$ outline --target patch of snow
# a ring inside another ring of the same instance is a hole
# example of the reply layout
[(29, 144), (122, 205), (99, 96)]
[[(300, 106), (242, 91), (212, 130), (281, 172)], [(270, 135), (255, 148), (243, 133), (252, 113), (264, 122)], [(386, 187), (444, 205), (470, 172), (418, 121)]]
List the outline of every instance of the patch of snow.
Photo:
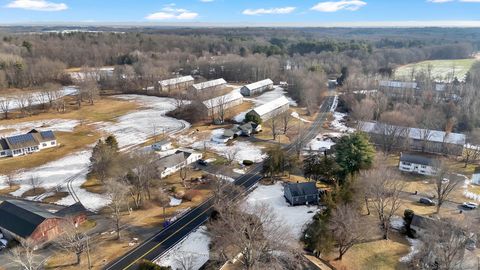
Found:
[(219, 174), (215, 174), (215, 178), (216, 177), (219, 179), (224, 180), (229, 182), (233, 182), (236, 180), (233, 178), (225, 175)]
[[(22, 134), (28, 132), (33, 129), (36, 129), (40, 131), (50, 130), (54, 131), (67, 132), (72, 132), (75, 127), (80, 124), (80, 120), (64, 119), (50, 119), (46, 120), (42, 120), (22, 122), (20, 123), (8, 125), (0, 125), (0, 136), (10, 136)], [(6, 130), (3, 133), (2, 130)]]
[(305, 119), (300, 117), (298, 113), (294, 111), (294, 112), (291, 113), (291, 116), (303, 122), (307, 123), (311, 123), (313, 121), (307, 120)]
[(334, 102), (333, 100), (332, 105), (330, 109), (330, 112), (335, 112), (335, 111), (338, 106), (338, 103), (339, 99), (337, 94), (334, 98)]
[(245, 174), (245, 172), (246, 174), (245, 169), (242, 169), (234, 168), (233, 171), (234, 172), (238, 174)]
[(172, 196), (170, 196), (170, 201), (169, 205), (172, 206), (177, 206), (181, 204), (182, 203), (182, 199), (178, 199)]
[(162, 266), (169, 266), (173, 269), (184, 269), (182, 265), (186, 266), (186, 269), (198, 270), (209, 260), (209, 245), (211, 240), (206, 231), (206, 226), (201, 226), (195, 231), (189, 234), (189, 235), (159, 258), (155, 263)]
[(343, 136), (345, 134), (332, 132), (333, 133), (322, 133), (318, 135), (308, 143), (305, 147), (306, 150), (315, 151), (322, 151), (330, 149), (335, 143), (332, 138), (339, 138)]
[[(89, 192), (80, 187), (86, 181), (87, 173), (90, 162), (91, 150), (85, 150), (74, 153), (63, 158), (43, 165), (35, 168), (23, 171), (14, 176), (15, 182), (20, 185), (19, 189), (10, 194), (14, 196), (20, 196), (25, 192), (33, 188), (30, 182), (31, 177), (37, 178), (38, 187), (45, 188), (49, 194), (50, 190), (58, 187), (61, 191), (68, 191), (66, 184), (66, 180), (74, 175), (78, 176), (71, 183), (72, 187), (82, 203), (87, 208), (93, 211), (99, 210), (110, 202), (103, 195)], [(74, 199), (70, 196), (68, 196), (55, 203), (63, 205), (70, 205), (75, 203)], [(5, 185), (4, 181), (5, 177), (0, 177), (0, 186)], [(35, 199), (40, 200), (48, 194), (44, 194)]]
[(345, 121), (344, 118), (348, 115), (344, 113), (334, 112), (333, 115), (334, 119), (333, 120), (330, 124), (330, 126), (333, 130), (345, 133), (351, 133), (355, 132), (355, 129), (354, 128), (350, 128), (345, 125)]
[(404, 226), (404, 221), (402, 217), (398, 216), (392, 216), (392, 217), (390, 221), (390, 225), (393, 229), (397, 230), (401, 230)]
[(400, 262), (406, 263), (410, 262), (413, 258), (420, 250), (422, 243), (423, 242), (417, 239), (412, 239), (407, 237), (407, 241), (409, 242), (411, 246), (408, 254), (404, 256), (399, 259)]
[(242, 123), (245, 119), (246, 115), (249, 111), (244, 111), (246, 112), (242, 112), (236, 115), (233, 119), (234, 121), (238, 123)]
[(259, 184), (256, 189), (249, 194), (243, 206), (247, 211), (252, 205), (265, 204), (272, 208), (273, 210), (278, 216), (291, 230), (292, 234), (300, 238), (304, 226), (311, 221), (313, 217), (318, 210), (317, 206), (299, 206), (291, 207), (286, 201), (284, 197), (283, 187), (281, 183), (276, 183), (276, 184), (267, 186)]
[[(77, 92), (77, 88), (73, 86), (65, 86), (60, 89), (58, 98), (61, 98), (65, 96), (73, 94)], [(20, 107), (13, 97), (13, 99), (9, 101), (9, 109), (12, 110), (19, 109)], [(35, 98), (32, 103), (32, 105), (40, 105), (44, 103), (42, 102), (44, 99)], [(44, 94), (41, 92), (27, 92), (35, 97), (37, 97)], [(5, 96), (0, 96), (0, 100), (4, 100), (8, 98)], [(48, 98), (44, 100), (48, 102)]]
[(363, 94), (365, 95), (374, 94), (378, 92), (378, 90), (357, 90), (352, 92), (355, 94)]
[(117, 123), (108, 123), (102, 122), (96, 124), (100, 129), (108, 133), (115, 135), (120, 148), (127, 149), (146, 141), (152, 136), (164, 133), (169, 134), (173, 134), (186, 129), (190, 126), (188, 122), (165, 116), (166, 113), (175, 109), (175, 104), (173, 99), (169, 98), (135, 95), (119, 95), (115, 97), (133, 102), (140, 103), (144, 108), (116, 118)]

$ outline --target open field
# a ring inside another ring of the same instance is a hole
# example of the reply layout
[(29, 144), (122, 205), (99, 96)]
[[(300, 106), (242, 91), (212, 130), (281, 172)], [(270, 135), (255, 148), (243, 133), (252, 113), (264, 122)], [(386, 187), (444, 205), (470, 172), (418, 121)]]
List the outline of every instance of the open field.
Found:
[(466, 74), (477, 60), (473, 58), (471, 59), (465, 59), (443, 60), (436, 60), (424, 61), (416, 63), (406, 65), (398, 67), (395, 71), (395, 79), (402, 80), (412, 80), (412, 73), (417, 74), (421, 72), (427, 72), (430, 67), (432, 76), (436, 80), (450, 82), (448, 81), (452, 81), (456, 76), (460, 81), (464, 81)]

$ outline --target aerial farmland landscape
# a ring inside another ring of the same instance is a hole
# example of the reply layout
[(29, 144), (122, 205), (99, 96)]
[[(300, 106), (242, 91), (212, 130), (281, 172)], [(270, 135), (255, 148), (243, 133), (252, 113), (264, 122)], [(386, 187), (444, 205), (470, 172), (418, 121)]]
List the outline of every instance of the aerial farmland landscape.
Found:
[(0, 0), (0, 270), (88, 269), (123, 270), (312, 270), (480, 270), (480, 105), (480, 2), (471, 0), (416, 0), (394, 1), (369, 0), (241, 1), (209, 0), (150, 1), (36, 0)]

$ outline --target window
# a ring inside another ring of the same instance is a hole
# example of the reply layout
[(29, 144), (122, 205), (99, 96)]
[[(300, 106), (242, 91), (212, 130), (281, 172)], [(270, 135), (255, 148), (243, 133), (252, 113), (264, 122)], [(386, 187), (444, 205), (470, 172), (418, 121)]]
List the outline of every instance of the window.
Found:
[(42, 143), (42, 146), (45, 147), (47, 146), (47, 143)]
[(407, 166), (411, 166), (411, 163), (407, 162), (403, 162), (402, 161), (403, 165)]
[(421, 165), (421, 168), (425, 169), (427, 167), (425, 165)]
[(5, 151), (1, 151), (3, 152), (0, 152), (0, 156), (2, 156), (6, 155)]
[(53, 141), (52, 140), (51, 145), (55, 145), (55, 141)]

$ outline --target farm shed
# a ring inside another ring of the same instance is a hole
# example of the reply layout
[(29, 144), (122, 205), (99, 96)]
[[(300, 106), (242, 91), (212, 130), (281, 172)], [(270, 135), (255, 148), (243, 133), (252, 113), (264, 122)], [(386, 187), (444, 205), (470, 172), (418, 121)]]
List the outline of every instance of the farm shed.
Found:
[(174, 78), (163, 80), (158, 82), (158, 90), (161, 92), (182, 91), (188, 89), (188, 87), (192, 86), (194, 82), (194, 78), (191, 76), (183, 76), (181, 77)]
[(249, 115), (255, 115), (259, 117), (264, 121), (265, 121), (289, 110), (289, 100), (284, 96), (281, 97), (276, 99), (255, 108), (246, 114)]
[(192, 90), (197, 91), (206, 91), (222, 89), (226, 86), (227, 82), (222, 78), (218, 79), (217, 79), (199, 83), (195, 84), (194, 83), (191, 87)]
[(270, 79), (267, 79), (260, 81), (243, 86), (240, 91), (242, 95), (246, 96), (250, 96), (254, 95), (259, 94), (267, 90), (272, 90), (273, 88), (273, 81)]
[(224, 113), (226, 109), (236, 106), (237, 106), (243, 103), (243, 97), (239, 92), (235, 91), (231, 92), (231, 93), (217, 97), (204, 101), (203, 100), (203, 105), (206, 107), (208, 116), (210, 116)]

